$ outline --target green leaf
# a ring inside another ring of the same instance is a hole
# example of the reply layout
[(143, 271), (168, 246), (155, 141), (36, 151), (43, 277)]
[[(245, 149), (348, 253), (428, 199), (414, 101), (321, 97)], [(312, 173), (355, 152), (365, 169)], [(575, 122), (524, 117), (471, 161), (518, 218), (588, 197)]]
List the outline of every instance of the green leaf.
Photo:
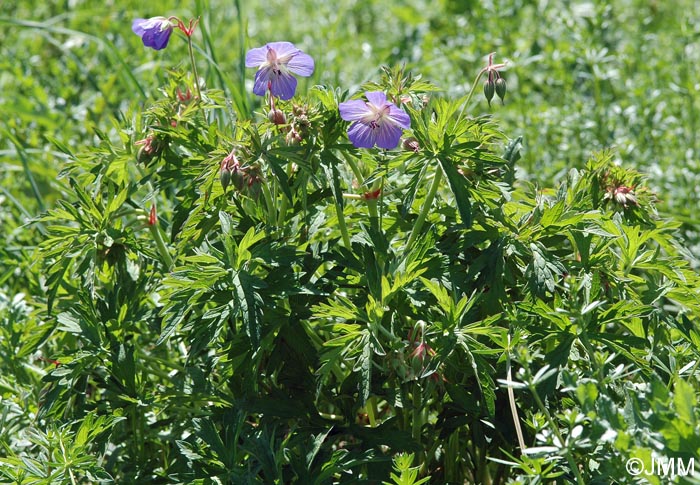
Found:
[(469, 191), (467, 187), (466, 178), (462, 175), (460, 175), (451, 160), (443, 156), (439, 156), (438, 160), (447, 178), (450, 187), (455, 199), (462, 222), (466, 227), (471, 227), (472, 223), (471, 205)]
[(365, 405), (368, 399), (370, 394), (372, 375), (372, 359), (373, 355), (372, 340), (368, 330), (366, 329), (362, 331), (361, 343), (360, 341), (361, 350), (356, 364), (352, 370), (360, 372), (359, 390), (360, 390), (361, 405)]
[(697, 399), (695, 391), (689, 383), (680, 378), (676, 378), (674, 389), (674, 405), (678, 417), (686, 423), (694, 425), (695, 421), (695, 410), (697, 403)]
[(546, 207), (543, 212), (540, 220), (540, 224), (545, 228), (550, 226), (559, 222), (565, 210), (565, 201), (560, 201), (550, 207)]
[(254, 352), (259, 348), (261, 336), (260, 305), (262, 305), (262, 300), (255, 290), (254, 283), (254, 278), (243, 269), (234, 273), (232, 282), (234, 286), (233, 296), (235, 305), (241, 315), (246, 334), (250, 339)]
[(258, 242), (265, 238), (265, 231), (256, 232), (255, 228), (251, 227), (246, 233), (238, 245), (236, 268), (241, 268), (243, 263), (251, 259), (252, 255), (251, 256), (250, 248)]
[(288, 183), (288, 178), (283, 166), (291, 162), (289, 162), (278, 157), (269, 154), (266, 158), (273, 173), (282, 191), (289, 201), (291, 203), (293, 203), (293, 196)]

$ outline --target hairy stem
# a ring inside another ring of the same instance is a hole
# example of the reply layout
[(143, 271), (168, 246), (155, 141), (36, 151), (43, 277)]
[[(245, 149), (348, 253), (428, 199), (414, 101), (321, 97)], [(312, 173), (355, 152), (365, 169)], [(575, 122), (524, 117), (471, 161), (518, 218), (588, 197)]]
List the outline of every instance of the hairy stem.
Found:
[(479, 82), (482, 76), (486, 71), (486, 67), (479, 72), (474, 81), (471, 88), (464, 101), (459, 115), (457, 119), (461, 120), (467, 107), (468, 107), (473, 96), (479, 84)]
[(343, 207), (336, 201), (335, 205), (338, 222), (338, 224), (345, 247), (349, 249), (351, 248), (351, 244), (347, 227), (345, 220), (344, 215)]
[(585, 485), (585, 482), (572, 455), (570, 450), (564, 446), (565, 441), (556, 423), (540, 398), (533, 383), (528, 386), (539, 409), (544, 414), (550, 427), (557, 439), (559, 443), (563, 448), (565, 457), (572, 471), (576, 477), (577, 485)]
[(435, 175), (427, 195), (417, 219), (414, 225), (406, 246), (407, 249), (412, 246), (419, 235), (426, 218), (430, 210), (443, 176), (441, 168), (435, 171)]
[(195, 88), (199, 102), (201, 102), (202, 98), (199, 83), (199, 78), (193, 50), (192, 40), (191, 36), (187, 36), (188, 48), (189, 55), (192, 66), (194, 81)]
[[(510, 405), (510, 407), (516, 433), (521, 451), (524, 451), (526, 448), (515, 401), (514, 391), (512, 385), (509, 384), (507, 388), (507, 393)], [(507, 374), (506, 378), (508, 382), (512, 382), (511, 344), (511, 337), (509, 332), (508, 335), (508, 347), (506, 355), (506, 370)]]
[(167, 269), (171, 269), (173, 265), (173, 260), (163, 239), (160, 228), (157, 221), (152, 225), (149, 224), (148, 227), (156, 244), (163, 263), (166, 265)]

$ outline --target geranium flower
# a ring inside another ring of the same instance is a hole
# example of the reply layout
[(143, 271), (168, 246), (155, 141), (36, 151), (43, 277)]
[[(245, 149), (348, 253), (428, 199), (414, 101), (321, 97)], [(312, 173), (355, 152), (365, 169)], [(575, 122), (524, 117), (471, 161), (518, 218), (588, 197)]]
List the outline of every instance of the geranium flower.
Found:
[(246, 55), (246, 67), (257, 67), (253, 91), (256, 95), (264, 96), (269, 86), (271, 94), (283, 100), (288, 100), (294, 96), (298, 80), (292, 74), (307, 77), (314, 73), (314, 62), (312, 57), (298, 49), (291, 42), (273, 42), (261, 47), (249, 50)]
[(132, 31), (141, 37), (144, 45), (152, 48), (156, 50), (160, 50), (166, 47), (173, 30), (173, 26), (169, 18), (158, 16), (147, 19), (138, 18), (133, 21), (132, 26)]
[(364, 93), (368, 101), (358, 100), (352, 100), (338, 104), (342, 119), (355, 122), (348, 128), (348, 137), (356, 148), (371, 148), (375, 145), (384, 149), (392, 149), (397, 146), (404, 130), (410, 128), (410, 118), (405, 111), (387, 100), (385, 93), (378, 91)]

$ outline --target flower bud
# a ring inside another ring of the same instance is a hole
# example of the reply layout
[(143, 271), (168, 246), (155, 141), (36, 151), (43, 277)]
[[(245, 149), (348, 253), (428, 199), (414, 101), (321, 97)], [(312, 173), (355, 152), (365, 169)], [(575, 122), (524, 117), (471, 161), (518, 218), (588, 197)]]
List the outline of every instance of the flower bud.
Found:
[(274, 108), (269, 111), (268, 116), (269, 121), (276, 125), (282, 125), (286, 124), (286, 118), (284, 114), (281, 110)]
[(407, 151), (412, 151), (416, 153), (420, 151), (420, 145), (417, 139), (413, 137), (408, 137), (403, 140), (402, 145), (403, 149)]
[(158, 220), (157, 217), (156, 207), (155, 204), (152, 204), (149, 214), (148, 225), (151, 226), (157, 225), (156, 224)]
[(235, 150), (233, 150), (221, 161), (220, 168), (220, 174), (219, 172), (220, 181), (225, 191), (232, 181), (236, 188), (240, 190), (243, 181), (237, 179), (242, 178), (241, 171), (239, 162), (236, 156)]
[(503, 102), (507, 90), (506, 86), (506, 82), (504, 78), (500, 77), (495, 81), (495, 91), (497, 95), (501, 100)]
[(238, 166), (234, 166), (230, 172), (230, 180), (234, 187), (239, 191), (243, 188), (244, 184), (244, 174), (242, 169)]
[(220, 174), (219, 175), (220, 181), (225, 192), (231, 181), (231, 171), (227, 168), (229, 167), (222, 166), (220, 170)]
[(485, 81), (483, 87), (485, 96), (490, 107), (491, 100), (493, 99), (493, 98), (495, 91), (495, 85), (493, 81), (494, 80), (488, 79), (489, 80)]
[(285, 138), (286, 143), (289, 145), (297, 145), (301, 142), (302, 138), (299, 132), (292, 127), (291, 128), (288, 132)]
[(152, 133), (145, 138), (136, 142), (135, 145), (140, 147), (137, 154), (137, 159), (139, 162), (148, 163), (163, 152), (167, 145), (167, 140), (163, 139)]
[(139, 163), (143, 163), (145, 164), (149, 162), (153, 157), (150, 152), (145, 146), (141, 146), (138, 150), (136, 158)]
[(176, 91), (176, 94), (181, 104), (188, 104), (193, 98), (192, 93), (189, 87), (187, 87), (185, 92), (181, 91), (182, 90), (178, 87)]
[(620, 186), (614, 189), (614, 200), (619, 204), (626, 208), (630, 205), (637, 206), (639, 205), (632, 187)]
[(246, 184), (246, 188), (248, 196), (255, 200), (259, 199), (261, 192), (261, 180), (256, 174), (252, 174), (247, 177)]

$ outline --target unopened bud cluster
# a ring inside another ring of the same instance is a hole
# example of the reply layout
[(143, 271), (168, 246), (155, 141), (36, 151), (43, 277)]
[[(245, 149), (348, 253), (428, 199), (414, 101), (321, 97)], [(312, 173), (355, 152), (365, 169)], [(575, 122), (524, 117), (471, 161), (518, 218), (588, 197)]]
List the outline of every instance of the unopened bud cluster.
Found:
[[(601, 176), (601, 184), (605, 191), (604, 201), (610, 201), (626, 209), (639, 206), (638, 195), (636, 192), (637, 187), (634, 181), (628, 180), (623, 180), (614, 173), (608, 171)], [(646, 194), (644, 187), (639, 188), (641, 194)]]
[(488, 65), (481, 71), (487, 73), (488, 77), (483, 86), (484, 95), (490, 107), (494, 95), (498, 96), (503, 104), (507, 89), (506, 81), (500, 74), (499, 70), (505, 67), (506, 63), (500, 64), (493, 64), (493, 58), (494, 54), (493, 53), (489, 55)]
[[(269, 110), (267, 116), (269, 121), (280, 128), (286, 125), (286, 131), (285, 142), (289, 145), (298, 145), (307, 135), (310, 124), (307, 112), (307, 107), (305, 106), (294, 104), (292, 109), (291, 118), (289, 122), (284, 112), (276, 107), (274, 96), (270, 95), (269, 100)], [(272, 94), (272, 83), (268, 81), (268, 91)]]
[(620, 185), (621, 186), (609, 187), (604, 198), (612, 201), (626, 209), (630, 206), (634, 206), (635, 207), (639, 205), (637, 198), (634, 191), (634, 187), (631, 187)]
[[(484, 94), (490, 107), (491, 101), (495, 94), (501, 99), (502, 105), (507, 91), (506, 80), (495, 71), (489, 73), (489, 78), (484, 83)], [(493, 77), (498, 76), (494, 81)]]
[(257, 165), (250, 165), (242, 166), (237, 157), (234, 150), (222, 160), (219, 173), (219, 178), (224, 191), (232, 184), (236, 191), (243, 192), (255, 199), (260, 195), (261, 174), (260, 169)]
[(637, 200), (632, 187), (621, 186), (616, 188), (614, 192), (614, 198), (616, 202), (626, 208), (630, 205), (637, 206), (638, 204)]
[(289, 124), (288, 131), (285, 140), (288, 145), (295, 145), (300, 143), (308, 134), (310, 125), (311, 125), (308, 114), (308, 110), (306, 106), (302, 105), (295, 105), (293, 107), (291, 120)]

